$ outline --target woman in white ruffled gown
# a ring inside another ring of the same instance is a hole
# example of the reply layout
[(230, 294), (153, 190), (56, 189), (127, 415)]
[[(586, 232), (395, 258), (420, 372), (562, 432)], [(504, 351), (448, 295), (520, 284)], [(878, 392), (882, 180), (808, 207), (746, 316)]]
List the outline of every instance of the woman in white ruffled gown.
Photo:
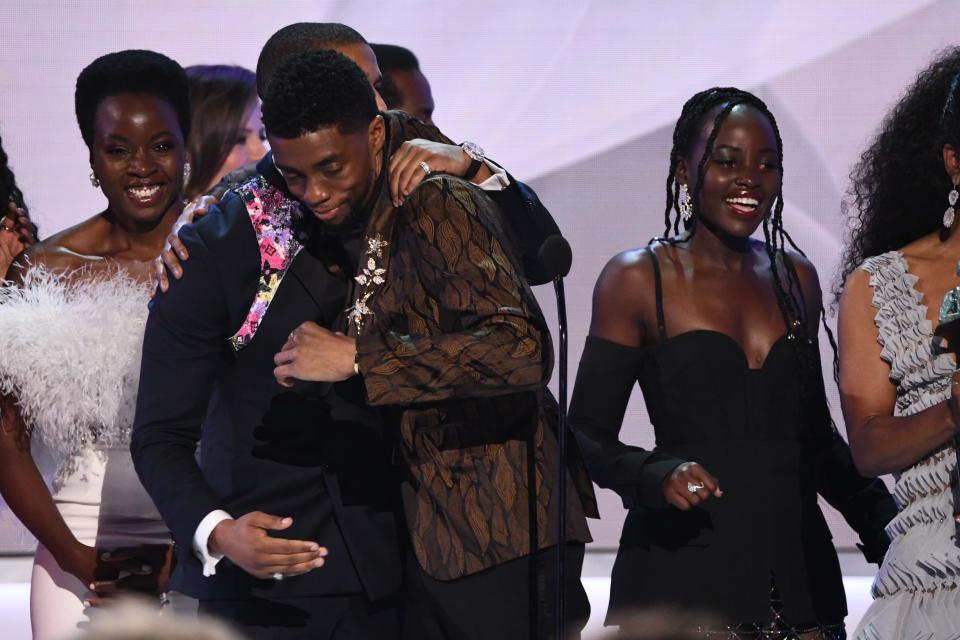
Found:
[[(180, 197), (186, 165), (185, 139), (190, 122), (186, 74), (176, 62), (151, 51), (126, 51), (97, 58), (77, 79), (77, 119), (91, 157), (91, 183), (102, 190), (109, 203), (105, 211), (32, 247), (11, 270), (10, 278), (20, 286), (0, 289), (0, 388), (4, 423), (0, 433), (0, 489), (9, 506), (39, 541), (31, 583), (31, 619), (35, 638), (62, 638), (75, 634), (88, 615), (87, 605), (99, 595), (123, 588), (159, 592), (169, 574), (171, 553), (169, 532), (135, 475), (128, 448), (139, 374), (140, 350), (150, 291), (150, 264), (183, 208)], [(45, 484), (30, 454), (31, 436), (56, 453), (59, 465), (51, 491)]]
[(873, 585), (874, 600), (853, 635), (854, 640), (955, 640), (960, 637), (960, 553), (956, 444), (960, 426), (960, 389), (954, 355), (931, 349), (943, 295), (960, 283), (955, 273), (960, 255), (960, 233), (957, 226), (960, 173), (960, 47), (946, 51), (920, 75), (886, 119), (878, 135), (852, 173), (855, 217), (841, 272), (845, 278), (839, 312), (841, 399), (852, 451), (859, 469), (866, 475), (895, 474), (898, 514), (886, 528), (892, 541)]

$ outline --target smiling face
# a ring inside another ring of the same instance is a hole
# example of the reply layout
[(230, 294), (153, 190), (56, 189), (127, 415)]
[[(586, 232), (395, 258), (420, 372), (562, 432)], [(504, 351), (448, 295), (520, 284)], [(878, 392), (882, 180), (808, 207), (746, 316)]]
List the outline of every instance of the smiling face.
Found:
[(153, 228), (174, 203), (178, 203), (183, 186), (183, 167), (186, 157), (184, 140), (174, 108), (161, 98), (150, 94), (126, 93), (105, 98), (98, 105), (95, 116), (93, 142), (90, 148), (91, 166), (109, 203), (109, 209), (121, 225), (130, 229)]
[[(779, 164), (776, 134), (769, 120), (759, 111), (750, 105), (739, 104), (729, 112), (721, 125), (704, 169), (699, 214), (719, 229), (735, 237), (748, 238), (759, 226), (770, 211), (780, 190), (782, 175)], [(676, 177), (681, 184), (687, 184), (692, 191), (697, 183), (697, 170), (720, 107), (704, 116), (700, 134), (687, 157), (678, 164)]]
[(348, 221), (369, 197), (377, 178), (385, 139), (384, 123), (382, 117), (376, 116), (367, 130), (355, 132), (341, 132), (337, 126), (327, 126), (292, 139), (286, 139), (268, 135), (275, 165), (283, 177), (291, 194), (313, 213), (318, 220), (326, 224), (338, 226)]

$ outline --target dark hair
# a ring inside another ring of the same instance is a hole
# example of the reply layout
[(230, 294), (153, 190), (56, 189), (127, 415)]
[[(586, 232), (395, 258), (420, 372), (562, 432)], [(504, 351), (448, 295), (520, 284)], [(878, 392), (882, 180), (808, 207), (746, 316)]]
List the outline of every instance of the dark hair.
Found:
[[(0, 218), (7, 216), (7, 203), (11, 202), (24, 211), (29, 219), (29, 211), (24, 199), (23, 194), (17, 185), (14, 174), (9, 166), (9, 162), (7, 154), (2, 145), (2, 139), (0, 139)], [(36, 225), (31, 221), (30, 224), (31, 230), (35, 238), (39, 238)]]
[(960, 111), (957, 76), (960, 72), (960, 46), (941, 51), (929, 66), (923, 70), (885, 118), (876, 136), (851, 172), (848, 199), (842, 204), (847, 230), (846, 245), (833, 289), (835, 305), (841, 293), (846, 279), (866, 258), (902, 247), (941, 228), (948, 193), (953, 187), (944, 167), (942, 149), (946, 143), (960, 148)]
[[(705, 169), (721, 126), (734, 107), (744, 105), (757, 110), (769, 121), (776, 138), (778, 164), (781, 174), (781, 184), (772, 213), (765, 217), (762, 224), (766, 252), (769, 258), (777, 302), (800, 365), (802, 393), (808, 386), (804, 381), (811, 375), (821, 375), (815, 364), (818, 360), (814, 339), (809, 335), (805, 302), (798, 275), (792, 262), (785, 255), (787, 245), (801, 255), (805, 256), (784, 228), (782, 215), (783, 205), (782, 183), (783, 167), (783, 147), (780, 132), (776, 120), (765, 103), (753, 94), (733, 87), (715, 87), (696, 94), (685, 103), (675, 127), (666, 186), (666, 205), (664, 215), (667, 235), (679, 232), (680, 219), (679, 196), (680, 185), (676, 182), (675, 173), (681, 158), (694, 161), (690, 156), (707, 117), (714, 111), (713, 124), (705, 145), (703, 156), (697, 160), (697, 182), (689, 189), (694, 216), (684, 224), (691, 234), (695, 233), (700, 215), (700, 196), (703, 186)], [(834, 336), (821, 313), (821, 320), (834, 352), (834, 370), (835, 378), (838, 369)]]
[(376, 56), (379, 67), (383, 75), (383, 80), (380, 90), (380, 94), (388, 108), (392, 109), (403, 102), (403, 97), (392, 78), (393, 73), (399, 71), (411, 71), (419, 69), (419, 63), (414, 53), (408, 49), (397, 45), (385, 44), (374, 44), (370, 44)]
[(186, 68), (190, 89), (192, 131), (186, 145), (191, 157), (190, 181), (184, 188), (184, 197), (191, 198), (200, 194), (217, 175), (237, 141), (250, 108), (256, 105), (257, 98), (255, 74), (244, 67), (224, 65), (196, 65)]
[(265, 126), (271, 135), (289, 139), (329, 126), (335, 126), (344, 133), (352, 133), (366, 128), (378, 113), (373, 90), (361, 69), (342, 54), (328, 50), (316, 50), (288, 57), (276, 71), (263, 98), (262, 113)]
[(177, 62), (157, 52), (146, 50), (126, 50), (101, 56), (81, 71), (76, 81), (75, 100), (76, 117), (85, 143), (89, 148), (93, 143), (95, 114), (102, 99), (124, 93), (141, 93), (154, 95), (166, 101), (175, 110), (183, 138), (187, 139), (190, 132), (190, 115), (189, 92), (187, 77), (183, 69)]
[(348, 26), (338, 23), (321, 23), (303, 22), (289, 25), (280, 29), (271, 36), (261, 50), (256, 69), (257, 87), (258, 94), (263, 98), (266, 94), (270, 80), (283, 61), (292, 55), (320, 49), (330, 49), (335, 47), (356, 44), (368, 44), (360, 33)]

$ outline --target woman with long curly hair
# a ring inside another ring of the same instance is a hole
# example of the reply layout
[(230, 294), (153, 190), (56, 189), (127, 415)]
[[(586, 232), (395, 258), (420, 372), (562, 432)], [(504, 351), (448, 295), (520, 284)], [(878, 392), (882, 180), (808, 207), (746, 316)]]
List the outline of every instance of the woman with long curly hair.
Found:
[[(722, 624), (698, 630), (708, 637), (836, 639), (844, 637), (845, 598), (836, 553), (817, 501), (818, 492), (838, 508), (859, 533), (869, 560), (878, 561), (885, 547), (883, 527), (896, 510), (890, 496), (880, 482), (858, 476), (846, 444), (833, 428), (825, 398), (817, 337), (822, 314), (820, 285), (814, 267), (795, 246), (783, 226), (783, 148), (775, 118), (754, 94), (732, 88), (715, 88), (696, 94), (685, 104), (675, 128), (666, 185), (665, 232), (674, 236), (616, 255), (605, 268), (595, 287), (592, 320), (573, 395), (570, 418), (596, 484), (616, 490), (629, 510), (612, 576), (608, 624), (628, 625), (635, 609), (656, 604), (716, 612)], [(632, 388), (639, 382), (653, 424), (658, 446), (651, 452), (624, 444), (618, 436)], [(750, 238), (761, 227), (765, 241)]]
[(960, 392), (954, 356), (932, 348), (933, 330), (944, 294), (958, 284), (955, 272), (960, 255), (960, 233), (956, 232), (955, 210), (960, 182), (960, 48), (948, 49), (920, 74), (890, 113), (852, 173), (850, 231), (838, 280), (841, 401), (854, 458), (860, 471), (871, 476), (892, 473), (897, 477), (895, 494), (900, 512), (886, 529), (893, 540), (873, 586), (874, 600), (855, 635), (856, 639), (955, 638), (960, 634), (960, 564), (956, 438), (960, 427)]

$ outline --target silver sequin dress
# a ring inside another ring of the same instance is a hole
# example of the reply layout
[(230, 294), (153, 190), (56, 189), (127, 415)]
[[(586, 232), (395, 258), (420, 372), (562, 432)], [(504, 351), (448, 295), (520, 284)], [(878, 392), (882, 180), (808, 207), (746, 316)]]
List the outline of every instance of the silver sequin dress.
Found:
[[(956, 451), (951, 447), (943, 447), (896, 476), (894, 495), (899, 512), (886, 528), (891, 544), (873, 584), (874, 601), (866, 612), (853, 636), (853, 640), (960, 640), (960, 593), (957, 588), (960, 575), (960, 549), (955, 544), (954, 510), (950, 479), (957, 463)], [(918, 278), (908, 271), (908, 264), (901, 253), (894, 251), (867, 259), (860, 268), (869, 273), (883, 360), (891, 366), (890, 378), (897, 388), (895, 415), (910, 416), (948, 399), (955, 365), (953, 356), (949, 354), (934, 356), (931, 351), (932, 327), (922, 295), (915, 286)]]

